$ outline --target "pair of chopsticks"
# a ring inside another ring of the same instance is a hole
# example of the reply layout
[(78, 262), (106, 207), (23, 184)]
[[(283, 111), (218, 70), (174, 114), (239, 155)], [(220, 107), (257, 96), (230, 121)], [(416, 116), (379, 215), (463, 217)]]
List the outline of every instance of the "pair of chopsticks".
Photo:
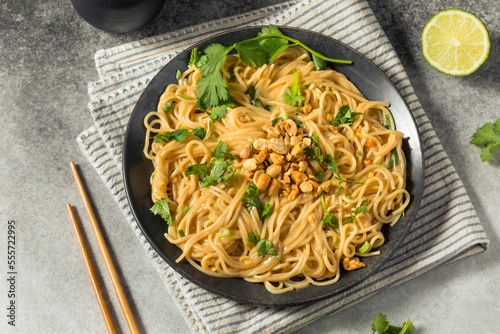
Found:
[[(116, 270), (100, 229), (89, 200), (82, 183), (75, 165), (72, 161), (70, 165), (81, 196), (95, 235), (108, 272), (128, 326), (131, 333), (140, 333), (139, 329), (128, 301), (125, 293), (121, 284)], [(87, 269), (95, 293), (107, 328), (109, 333), (117, 333), (111, 315), (107, 306), (95, 272), (89, 256), (81, 233), (77, 221), (70, 204), (66, 204), (70, 216)]]

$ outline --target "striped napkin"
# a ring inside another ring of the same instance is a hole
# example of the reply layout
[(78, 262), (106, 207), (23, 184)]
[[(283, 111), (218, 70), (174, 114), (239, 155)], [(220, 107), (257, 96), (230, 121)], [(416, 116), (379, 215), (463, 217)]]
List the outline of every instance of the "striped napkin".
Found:
[[(196, 333), (278, 333), (296, 330), (322, 317), (336, 312), (384, 290), (422, 274), (435, 267), (485, 250), (489, 242), (462, 183), (446, 154), (415, 94), (408, 78), (394, 50), (366, 1), (354, 0), (296, 0), (245, 14), (199, 25), (178, 31), (99, 51), (94, 55), (100, 79), (88, 85), (90, 99), (89, 108), (96, 123), (81, 134), (77, 140), (83, 152), (109, 189), (141, 243), (150, 256), (151, 260), (192, 331)], [(136, 102), (148, 83), (161, 67), (181, 51), (196, 42), (231, 28), (272, 24), (304, 28), (330, 36), (356, 49), (370, 59), (385, 72), (404, 96), (417, 122), (422, 138), (425, 161), (425, 185), (421, 205), (416, 221), (401, 248), (383, 265), (378, 273), (340, 295), (317, 303), (287, 308), (275, 308), (244, 305), (212, 294), (186, 280), (173, 271), (148, 244), (132, 215), (125, 194), (121, 171), (122, 144), (127, 123)]]

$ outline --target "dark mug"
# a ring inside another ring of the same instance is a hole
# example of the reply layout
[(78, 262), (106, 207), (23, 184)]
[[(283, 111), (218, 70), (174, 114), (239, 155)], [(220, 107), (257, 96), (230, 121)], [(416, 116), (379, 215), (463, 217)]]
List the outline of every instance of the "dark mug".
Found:
[(71, 0), (74, 8), (82, 18), (95, 27), (105, 31), (117, 33), (126, 33), (140, 28), (152, 21), (161, 10), (165, 0)]

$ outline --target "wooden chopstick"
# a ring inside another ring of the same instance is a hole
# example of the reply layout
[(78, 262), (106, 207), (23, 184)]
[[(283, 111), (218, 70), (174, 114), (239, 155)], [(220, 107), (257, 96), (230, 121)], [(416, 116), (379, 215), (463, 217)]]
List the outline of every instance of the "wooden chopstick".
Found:
[(74, 229), (82, 254), (96, 297), (108, 331), (108, 333), (117, 333), (115, 326), (108, 308), (99, 283), (94, 269), (90, 258), (83, 238), (79, 228), (78, 223), (75, 216), (70, 204), (67, 204), (67, 207)]
[(76, 182), (95, 235), (113, 285), (128, 326), (131, 333), (140, 333), (140, 331), (122, 286), (120, 282), (118, 274), (113, 263), (112, 259), (105, 242), (89, 200), (79, 176), (78, 172), (74, 163), (70, 161), (70, 165)]

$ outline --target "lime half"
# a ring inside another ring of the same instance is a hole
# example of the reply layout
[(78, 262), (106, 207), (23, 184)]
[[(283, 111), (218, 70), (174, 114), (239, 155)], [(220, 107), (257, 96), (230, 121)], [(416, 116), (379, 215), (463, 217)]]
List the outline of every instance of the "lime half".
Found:
[(457, 9), (450, 9), (441, 11), (434, 15), (426, 25), (422, 34), (422, 51), (425, 58), (431, 66), (446, 74), (456, 76), (461, 76), (470, 74), (479, 68), (488, 57), (490, 48), (490, 41), (487, 29), (481, 20), (471, 13)]

